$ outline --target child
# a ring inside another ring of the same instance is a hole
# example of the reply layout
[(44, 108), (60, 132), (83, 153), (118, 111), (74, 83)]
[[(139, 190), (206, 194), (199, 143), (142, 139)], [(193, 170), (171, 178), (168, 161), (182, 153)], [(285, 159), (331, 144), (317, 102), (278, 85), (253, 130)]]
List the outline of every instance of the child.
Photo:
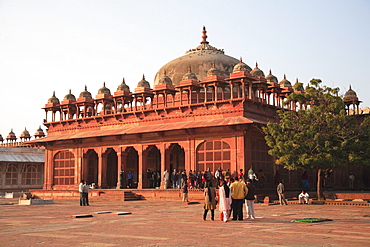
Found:
[(182, 200), (184, 202), (189, 202), (188, 197), (188, 186), (186, 181), (184, 181), (183, 184), (182, 191), (183, 195)]

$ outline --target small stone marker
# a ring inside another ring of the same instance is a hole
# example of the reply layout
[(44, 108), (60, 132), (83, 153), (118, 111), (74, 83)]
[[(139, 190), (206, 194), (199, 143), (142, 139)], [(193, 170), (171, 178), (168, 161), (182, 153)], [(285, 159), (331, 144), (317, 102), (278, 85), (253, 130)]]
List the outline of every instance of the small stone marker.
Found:
[(102, 211), (100, 212), (96, 212), (93, 214), (108, 214), (113, 212), (107, 211)]
[(110, 214), (117, 215), (128, 215), (132, 213), (129, 212), (114, 212)]
[(71, 218), (84, 218), (93, 217), (93, 215), (89, 214), (84, 214), (80, 215), (74, 215), (68, 216)]

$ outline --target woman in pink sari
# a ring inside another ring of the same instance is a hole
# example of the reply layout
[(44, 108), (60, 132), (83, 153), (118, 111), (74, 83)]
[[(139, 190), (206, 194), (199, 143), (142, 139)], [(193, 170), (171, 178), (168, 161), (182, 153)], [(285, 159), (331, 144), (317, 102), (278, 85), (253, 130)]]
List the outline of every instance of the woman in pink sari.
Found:
[(220, 180), (219, 193), (219, 209), (221, 216), (221, 220), (224, 220), (222, 221), (227, 222), (230, 214), (232, 200), (231, 197), (231, 193), (230, 189), (225, 180)]

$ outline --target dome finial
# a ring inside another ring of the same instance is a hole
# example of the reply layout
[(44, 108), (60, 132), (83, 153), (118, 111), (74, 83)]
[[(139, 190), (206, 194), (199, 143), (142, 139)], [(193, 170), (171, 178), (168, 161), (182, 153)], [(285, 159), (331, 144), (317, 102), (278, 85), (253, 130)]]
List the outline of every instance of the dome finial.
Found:
[(240, 60), (240, 63), (244, 62), (242, 60), (242, 56), (241, 56), (239, 62)]
[(350, 83), (349, 90), (352, 90), (351, 85)]
[(87, 85), (85, 85), (85, 91), (87, 91)]
[(105, 82), (104, 80), (103, 87), (107, 86), (105, 84)]
[(270, 68), (269, 73), (269, 75), (272, 75), (272, 72)]
[(256, 60), (256, 68), (258, 68), (258, 64)]
[(286, 74), (284, 74), (284, 80), (286, 80)]
[(125, 80), (123, 76), (122, 83), (123, 84), (125, 84)]
[(203, 29), (202, 34), (203, 32), (202, 39), (203, 39), (201, 43), (202, 44), (209, 44), (208, 40), (207, 42), (207, 37), (209, 37), (205, 34), (207, 33), (205, 26), (203, 26)]
[(143, 74), (142, 80), (145, 80), (145, 75)]
[(188, 66), (188, 73), (192, 72), (191, 71), (191, 66)]

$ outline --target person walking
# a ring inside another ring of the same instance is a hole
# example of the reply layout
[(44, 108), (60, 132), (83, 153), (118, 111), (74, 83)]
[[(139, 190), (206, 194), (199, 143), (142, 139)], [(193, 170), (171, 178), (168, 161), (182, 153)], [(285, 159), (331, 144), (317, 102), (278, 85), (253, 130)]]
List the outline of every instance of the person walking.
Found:
[(232, 206), (233, 216), (232, 220), (243, 220), (243, 203), (244, 199), (248, 192), (248, 190), (246, 186), (243, 181), (243, 177), (235, 177), (235, 181), (230, 185), (232, 200)]
[(248, 192), (245, 198), (246, 208), (247, 215), (247, 219), (255, 219), (254, 209), (255, 195), (255, 187), (250, 179), (248, 179), (246, 183), (246, 186), (248, 190)]
[(302, 190), (303, 189), (307, 189), (309, 186), (308, 176), (307, 171), (304, 171), (304, 172), (301, 177)]
[(216, 198), (216, 193), (215, 188), (212, 187), (212, 182), (206, 182), (205, 185), (204, 193), (205, 199), (204, 207), (203, 220), (205, 221), (209, 210), (211, 210), (211, 219), (213, 222), (214, 218), (214, 211), (216, 208), (216, 203), (217, 205)]
[(84, 201), (84, 191), (83, 189), (85, 181), (83, 180), (81, 180), (81, 181), (78, 188), (79, 188), (80, 198), (80, 206), (85, 206)]
[(285, 200), (284, 189), (284, 183), (283, 185), (282, 180), (280, 180), (278, 185), (277, 188), (277, 193), (279, 197), (280, 206), (281, 205), (288, 205), (286, 199)]
[(354, 188), (354, 183), (355, 177), (350, 171), (349, 176), (349, 188), (352, 188), (350, 189)]
[(220, 219), (224, 221), (225, 222), (227, 222), (230, 215), (231, 205), (232, 201), (231, 197), (231, 193), (230, 189), (225, 180), (220, 180), (219, 187), (219, 203)]

